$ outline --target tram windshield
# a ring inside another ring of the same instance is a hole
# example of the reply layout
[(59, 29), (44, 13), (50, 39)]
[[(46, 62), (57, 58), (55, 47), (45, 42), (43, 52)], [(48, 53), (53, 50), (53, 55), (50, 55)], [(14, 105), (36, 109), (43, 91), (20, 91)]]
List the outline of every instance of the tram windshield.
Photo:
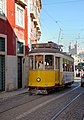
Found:
[[(36, 56), (31, 55), (29, 58), (29, 69), (42, 69), (40, 70), (45, 69), (54, 69), (54, 56), (52, 55), (44, 55), (46, 56), (42, 55), (34, 55)], [(44, 60), (44, 58), (45, 58), (45, 59)]]
[(45, 69), (53, 69), (54, 67), (54, 56), (52, 55), (45, 55)]
[(35, 58), (35, 69), (43, 69), (43, 55), (36, 55)]

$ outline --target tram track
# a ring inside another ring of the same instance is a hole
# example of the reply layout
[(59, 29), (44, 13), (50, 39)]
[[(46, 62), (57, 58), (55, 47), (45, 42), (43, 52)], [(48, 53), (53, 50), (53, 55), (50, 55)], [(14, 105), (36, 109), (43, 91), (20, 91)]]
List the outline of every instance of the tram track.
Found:
[(11, 110), (12, 109), (17, 108), (18, 107), (29, 103), (42, 97), (43, 96), (38, 96), (38, 98), (36, 98), (30, 99), (30, 100), (25, 102), (25, 101), (22, 103), (9, 108), (10, 109), (6, 109), (2, 111), (0, 111), (0, 114), (4, 113)]
[(65, 108), (66, 110), (68, 106), (69, 107), (74, 101), (78, 99), (78, 97), (79, 97), (84, 93), (81, 93), (78, 95), (71, 101), (64, 107), (56, 114), (50, 119), (52, 120), (56, 120), (56, 118), (62, 114), (65, 110)]
[[(38, 105), (33, 108), (32, 108), (29, 110), (20, 115), (13, 119), (11, 120), (19, 120), (26, 117), (27, 115), (30, 116), (28, 115), (34, 112), (39, 110), (37, 109), (41, 109), (40, 108), (45, 106), (51, 102), (55, 101), (55, 100), (59, 99), (64, 96), (75, 90), (79, 88), (79, 86), (65, 93), (50, 99)], [(73, 100), (67, 105), (65, 106), (67, 107), (63, 108), (63, 110), (61, 112), (68, 107), (75, 99), (74, 97), (74, 100)], [(53, 117), (52, 120), (54, 120)], [(60, 113), (59, 111), (59, 113), (58, 116)], [(79, 95), (78, 94), (78, 96), (79, 96)], [(77, 97), (77, 96), (76, 95), (76, 97)]]
[[(18, 120), (23, 119), (27, 116), (30, 116), (34, 113), (39, 111), (39, 109), (46, 108), (47, 105), (48, 107), (48, 104), (52, 104), (54, 101), (60, 101), (57, 99), (61, 99), (62, 97), (66, 98), (64, 97), (68, 95), (72, 96), (70, 95), (74, 96), (73, 93), (74, 95), (73, 91), (75, 91), (75, 96), (74, 98), (69, 100), (69, 102), (66, 102), (66, 104), (60, 107), (58, 112), (58, 109), (55, 115), (55, 111), (54, 114), (52, 114), (53, 117), (49, 120), (55, 120), (57, 116), (58, 117), (66, 108), (67, 110), (67, 107), (73, 103), (82, 93), (78, 92), (81, 91), (76, 89), (80, 89), (80, 86), (78, 86), (68, 91), (64, 92), (63, 91), (58, 94), (58, 92), (56, 95), (56, 93), (50, 96), (35, 96), (35, 98), (31, 99), (30, 99), (24, 103), (11, 107), (10, 108), (5, 110), (1, 112), (0, 113), (1, 118), (4, 118), (2, 117), (4, 113), (5, 114), (7, 115), (9, 111), (10, 112), (11, 112), (12, 115), (13, 111), (17, 110), (20, 110), (20, 108), (25, 108), (25, 105), (28, 109), (27, 110), (22, 112), (21, 114), (20, 111), (19, 111), (19, 115), (18, 113), (14, 119), (10, 119), (13, 120)], [(32, 107), (27, 107), (30, 105)], [(58, 104), (57, 102), (55, 103)], [(34, 107), (33, 105), (34, 102)], [(31, 95), (30, 97), (32, 97)], [(37, 100), (37, 104), (36, 102)], [(11, 111), (12, 109), (12, 113)], [(45, 117), (47, 117), (46, 115)]]
[[(43, 96), (38, 96), (37, 94), (36, 97), (32, 98), (30, 97), (34, 96), (36, 95), (35, 94), (30, 95), (29, 93), (28, 96), (30, 96), (28, 100), (29, 101), (25, 101), (23, 102), (18, 104), (19, 105), (13, 105), (15, 102), (16, 102), (16, 104), (17, 104), (16, 100), (15, 101), (14, 103), (13, 101), (12, 105), (14, 106), (12, 108), (11, 105), (9, 103), (9, 99), (6, 100), (1, 102), (0, 103), (1, 104), (8, 101), (9, 106), (8, 104), (8, 107), (10, 108), (4, 108), (6, 109), (1, 111), (0, 109), (0, 114), (4, 113), (11, 110), (12, 109), (16, 108), (23, 105), (27, 104), (34, 101), (43, 97), (46, 97), (42, 95)], [(71, 90), (71, 91), (76, 89), (77, 87)], [(53, 93), (53, 95), (55, 94), (57, 93)], [(22, 94), (18, 95), (21, 96), (21, 95)], [(78, 87), (79, 87), (79, 86), (78, 85)], [(26, 95), (25, 94), (25, 96), (26, 96)], [(13, 99), (13, 98), (12, 97), (12, 99)], [(12, 100), (11, 99), (11, 101), (12, 101)]]

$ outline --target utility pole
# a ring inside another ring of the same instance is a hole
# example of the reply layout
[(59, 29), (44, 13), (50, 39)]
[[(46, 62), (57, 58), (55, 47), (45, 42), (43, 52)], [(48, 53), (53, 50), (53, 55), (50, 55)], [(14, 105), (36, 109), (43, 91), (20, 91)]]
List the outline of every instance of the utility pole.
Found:
[(58, 39), (58, 45), (59, 45), (61, 33), (62, 30), (61, 27), (59, 32)]

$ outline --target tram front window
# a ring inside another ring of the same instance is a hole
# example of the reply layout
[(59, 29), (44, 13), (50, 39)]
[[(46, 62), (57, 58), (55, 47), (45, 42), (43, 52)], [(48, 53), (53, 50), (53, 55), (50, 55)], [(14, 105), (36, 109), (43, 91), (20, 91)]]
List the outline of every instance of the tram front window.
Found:
[(45, 69), (54, 69), (54, 56), (52, 55), (45, 55)]
[(36, 55), (35, 58), (35, 69), (43, 69), (43, 55)]

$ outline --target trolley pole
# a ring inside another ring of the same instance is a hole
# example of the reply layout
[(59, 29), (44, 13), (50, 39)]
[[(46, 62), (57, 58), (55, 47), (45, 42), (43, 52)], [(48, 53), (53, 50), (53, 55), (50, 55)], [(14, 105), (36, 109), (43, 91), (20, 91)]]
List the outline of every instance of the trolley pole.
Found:
[(58, 39), (58, 47), (60, 43), (59, 44), (60, 40), (61, 32), (61, 27), (59, 32)]

